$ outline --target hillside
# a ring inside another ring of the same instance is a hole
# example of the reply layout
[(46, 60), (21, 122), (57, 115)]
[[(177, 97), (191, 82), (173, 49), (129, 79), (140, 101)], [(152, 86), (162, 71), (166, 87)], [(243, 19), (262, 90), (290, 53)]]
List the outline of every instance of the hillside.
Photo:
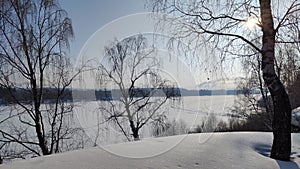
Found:
[(292, 134), (293, 143), (292, 152), (292, 162), (277, 161), (267, 157), (271, 147), (272, 137), (272, 133), (265, 133), (237, 132), (235, 133), (218, 133), (196, 134), (159, 138), (144, 139), (143, 141), (119, 144), (102, 147), (86, 149), (48, 156), (25, 160), (15, 162), (11, 164), (6, 164), (1, 166), (2, 169), (83, 169), (131, 169), (135, 168), (140, 169), (174, 169), (178, 168), (189, 169), (197, 168), (206, 169), (242, 169), (252, 169), (256, 168), (265, 169), (298, 169), (300, 166), (300, 134)]

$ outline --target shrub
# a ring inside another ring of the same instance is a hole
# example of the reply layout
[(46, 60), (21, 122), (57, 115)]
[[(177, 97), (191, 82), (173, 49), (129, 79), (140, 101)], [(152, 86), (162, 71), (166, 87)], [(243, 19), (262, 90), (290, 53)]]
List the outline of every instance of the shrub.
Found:
[(182, 119), (178, 120), (173, 119), (172, 121), (169, 121), (158, 123), (153, 124), (153, 126), (152, 135), (156, 137), (169, 136), (184, 134), (186, 134), (188, 130), (187, 127), (186, 123)]

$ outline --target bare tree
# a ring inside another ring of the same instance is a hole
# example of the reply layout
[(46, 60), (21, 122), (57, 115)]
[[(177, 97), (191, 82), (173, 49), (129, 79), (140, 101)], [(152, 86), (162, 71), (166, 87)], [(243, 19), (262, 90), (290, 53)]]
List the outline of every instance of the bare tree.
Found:
[(104, 114), (106, 121), (114, 121), (120, 130), (126, 137), (129, 142), (131, 139), (126, 128), (129, 125), (134, 140), (140, 140), (139, 132), (142, 127), (164, 113), (162, 109), (163, 105), (174, 95), (174, 85), (169, 81), (162, 77), (158, 69), (158, 59), (151, 55), (154, 53), (153, 47), (149, 46), (145, 37), (140, 35), (127, 38), (121, 41), (115, 41), (105, 49), (106, 53), (105, 54), (104, 59), (99, 68), (101, 79), (103, 80), (103, 84), (111, 85), (113, 97), (113, 101), (107, 101), (105, 106), (103, 102), (100, 109)]
[[(248, 119), (252, 116), (257, 116), (261, 117), (258, 120), (264, 124), (267, 129), (272, 130), (273, 112), (273, 107), (272, 100), (268, 92), (269, 92), (263, 82), (261, 70), (261, 55), (257, 55), (252, 57), (246, 57), (242, 58), (243, 68), (246, 73), (247, 78), (239, 83), (238, 88), (244, 92), (236, 98), (236, 103), (233, 110), (234, 113), (237, 113)], [(292, 109), (297, 107), (293, 96), (296, 91), (292, 86), (296, 80), (297, 70), (299, 66), (297, 53), (296, 55), (297, 50), (293, 50), (299, 45), (296, 43), (290, 43), (286, 44), (276, 45), (276, 50), (278, 53), (275, 58), (275, 65), (276, 71), (284, 86), (288, 89), (289, 97), (291, 100), (291, 105)], [(256, 92), (250, 92), (254, 88), (260, 90), (260, 98)]]
[(80, 129), (72, 127), (72, 103), (67, 103), (71, 97), (68, 87), (76, 76), (83, 70), (78, 70), (74, 74), (71, 65), (70, 59), (65, 52), (69, 45), (69, 40), (73, 37), (73, 32), (70, 18), (68, 18), (66, 10), (61, 9), (56, 0), (0, 0), (0, 53), (1, 57), (0, 84), (1, 88), (6, 92), (7, 103), (13, 108), (11, 112), (6, 113), (2, 121), (0, 133), (2, 134), (1, 141), (7, 143), (16, 143), (36, 155), (46, 155), (61, 151), (63, 142), (72, 138), (74, 134)]
[[(274, 139), (271, 154), (271, 158), (283, 160), (290, 160), (291, 146), (291, 108), (289, 98), (284, 86), (279, 77), (275, 69), (275, 46), (285, 43), (295, 43), (299, 42), (299, 32), (298, 17), (300, 3), (296, 0), (285, 1), (284, 5), (281, 1), (261, 0), (257, 1), (253, 0), (231, 1), (209, 0), (193, 0), (188, 2), (179, 0), (149, 0), (153, 11), (162, 11), (173, 14), (172, 22), (177, 32), (177, 37), (187, 37), (197, 44), (193, 46), (198, 48), (202, 44), (209, 43), (213, 44), (215, 48), (222, 52), (222, 57), (241, 56), (247, 57), (256, 54), (261, 54), (261, 68), (264, 81), (272, 97), (274, 108), (273, 131)], [(245, 29), (245, 24), (259, 27), (261, 31), (255, 34)], [(252, 48), (251, 53), (246, 49)], [(296, 30), (291, 32), (289, 30)]]
[[(259, 122), (263, 124), (259, 127), (265, 130), (272, 131), (272, 125), (273, 113), (272, 108), (271, 99), (268, 95), (268, 91), (269, 92), (263, 82), (261, 70), (261, 55), (256, 55), (252, 57), (246, 57), (242, 59), (243, 68), (246, 73), (246, 77), (242, 80), (238, 82), (237, 89), (243, 92), (235, 98), (235, 103), (232, 109), (232, 113), (237, 114), (241, 117), (250, 120), (251, 118), (259, 116)], [(259, 128), (254, 126), (253, 126), (253, 128)], [(256, 91), (259, 90), (259, 93)]]

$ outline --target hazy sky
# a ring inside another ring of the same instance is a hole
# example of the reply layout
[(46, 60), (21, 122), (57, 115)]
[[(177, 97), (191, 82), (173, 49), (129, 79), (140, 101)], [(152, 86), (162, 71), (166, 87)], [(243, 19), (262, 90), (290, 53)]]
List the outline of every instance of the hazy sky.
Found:
[[(70, 54), (73, 58), (78, 60), (81, 57), (86, 57), (85, 61), (91, 58), (88, 57), (96, 57), (101, 58), (103, 47), (106, 46), (109, 41), (113, 41), (114, 38), (121, 39), (141, 33), (153, 33), (154, 25), (157, 23), (152, 23), (147, 14), (141, 14), (149, 11), (145, 6), (146, 0), (60, 0), (61, 7), (67, 11), (72, 21), (75, 37), (71, 44)], [(178, 66), (181, 65), (186, 65), (185, 61), (181, 60), (183, 56), (175, 56), (173, 60), (168, 60), (168, 56), (162, 59), (164, 66), (163, 68), (165, 72), (172, 76), (177, 81), (180, 86), (178, 87), (195, 88), (197, 84), (208, 81), (206, 79), (219, 79), (218, 75), (213, 78), (211, 77), (211, 73), (202, 73), (200, 69), (189, 69), (188, 66)], [(164, 49), (160, 49), (160, 54), (164, 55)], [(94, 84), (90, 82), (86, 82), (89, 84)], [(163, 32), (164, 36), (167, 32)]]
[(72, 43), (70, 51), (72, 56), (77, 57), (81, 49), (90, 36), (103, 26), (116, 19), (124, 16), (137, 13), (146, 12), (147, 10), (145, 7), (145, 0), (60, 0), (60, 6), (68, 12), (69, 16), (72, 20), (73, 27), (75, 34), (75, 38)]
[[(61, 7), (67, 11), (72, 21), (73, 27), (75, 34), (75, 38), (72, 43), (70, 51), (72, 56), (76, 59), (80, 59), (85, 56), (84, 60), (88, 60), (95, 57), (101, 58), (101, 50), (107, 43), (115, 38), (121, 39), (133, 35), (141, 33), (145, 34), (153, 32), (154, 24), (148, 15), (149, 14), (141, 14), (149, 11), (145, 7), (146, 0), (85, 0), (87, 1), (79, 0), (61, 0), (60, 3)], [(162, 61), (164, 65), (163, 71), (173, 77), (173, 80), (177, 81), (181, 87), (194, 88), (196, 84), (189, 70), (185, 67), (183, 62), (179, 63), (177, 59), (168, 60), (169, 57), (163, 57)], [(93, 77), (89, 77), (86, 74), (86, 87), (89, 87), (90, 84), (94, 84)], [(161, 55), (167, 55), (162, 48), (159, 53)], [(101, 60), (97, 60), (96, 64)], [(177, 66), (182, 65), (180, 68)]]

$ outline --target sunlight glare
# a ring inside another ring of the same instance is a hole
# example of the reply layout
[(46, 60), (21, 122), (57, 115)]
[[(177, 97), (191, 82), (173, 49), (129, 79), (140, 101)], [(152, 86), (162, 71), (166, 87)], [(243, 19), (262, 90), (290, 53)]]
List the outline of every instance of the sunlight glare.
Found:
[(258, 23), (257, 19), (253, 17), (249, 17), (246, 22), (247, 23), (245, 23), (247, 28), (251, 30), (253, 30)]

